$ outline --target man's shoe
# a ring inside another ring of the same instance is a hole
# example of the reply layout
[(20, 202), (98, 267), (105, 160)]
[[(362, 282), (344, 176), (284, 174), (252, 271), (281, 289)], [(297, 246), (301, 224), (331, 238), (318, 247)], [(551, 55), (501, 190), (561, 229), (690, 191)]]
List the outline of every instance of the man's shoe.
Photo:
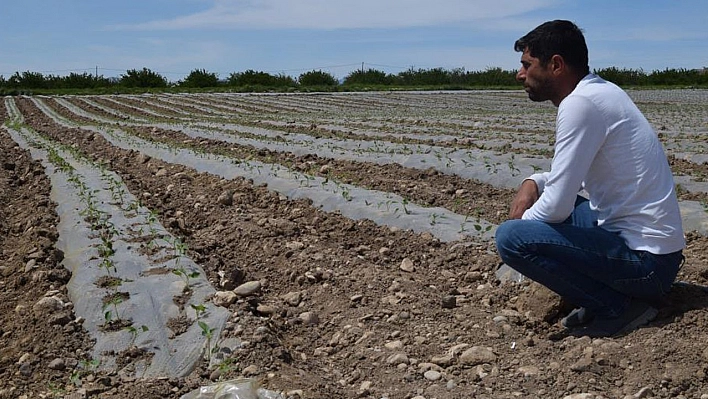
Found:
[(573, 328), (582, 326), (592, 321), (594, 317), (591, 311), (583, 307), (573, 309), (566, 317), (561, 319), (561, 325), (566, 328)]
[(658, 313), (657, 309), (643, 302), (637, 300), (633, 300), (623, 314), (614, 318), (595, 317), (593, 321), (586, 326), (578, 328), (572, 331), (570, 335), (579, 336), (587, 336), (592, 338), (603, 337), (610, 337), (625, 334), (649, 322), (655, 318)]

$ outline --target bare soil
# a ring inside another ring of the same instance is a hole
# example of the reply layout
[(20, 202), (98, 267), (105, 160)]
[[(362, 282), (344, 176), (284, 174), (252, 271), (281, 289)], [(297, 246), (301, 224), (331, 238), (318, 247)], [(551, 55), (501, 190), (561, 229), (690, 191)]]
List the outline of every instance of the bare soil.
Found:
[[(189, 246), (188, 256), (203, 267), (218, 290), (224, 274), (231, 277), (230, 285), (258, 280), (263, 286), (256, 296), (230, 304), (232, 317), (222, 337), (239, 337), (244, 344), (224, 367), (209, 370), (205, 362), (186, 378), (145, 380), (98, 370), (90, 357), (92, 341), (72, 311), (66, 287), (70, 274), (62, 265), (63, 254), (55, 248), (58, 220), (45, 169), (14, 143), (5, 130), (0, 130), (0, 356), (0, 398), (70, 397), (75, 398), (176, 398), (201, 386), (244, 376), (255, 379), (264, 387), (294, 398), (557, 398), (575, 394), (577, 398), (698, 398), (708, 394), (708, 312), (708, 271), (708, 238), (695, 233), (687, 233), (686, 261), (677, 279), (688, 283), (675, 286), (653, 323), (621, 337), (595, 340), (566, 336), (557, 321), (566, 306), (553, 294), (533, 283), (499, 282), (494, 275), (499, 263), (493, 243), (471, 240), (443, 244), (427, 233), (416, 234), (320, 211), (305, 200), (290, 200), (244, 179), (228, 180), (113, 147), (98, 134), (59, 126), (23, 97), (16, 99), (29, 126), (57, 142), (75, 147), (119, 174), (130, 190), (159, 215), (160, 222)], [(265, 152), (204, 140), (194, 144), (208, 151), (265, 157), (315, 173), (332, 174), (359, 185), (404, 194), (415, 202), (445, 207), (498, 222), (504, 219), (512, 192), (476, 182), (427, 171)], [(133, 133), (168, 142), (185, 142), (178, 132), (136, 129)], [(701, 166), (673, 160), (674, 173)], [(225, 204), (215, 200), (225, 192), (233, 193), (233, 203)], [(126, 363), (142, 353), (126, 353)], [(5, 108), (0, 106), (0, 120), (5, 120)], [(400, 266), (411, 261), (413, 268)]]

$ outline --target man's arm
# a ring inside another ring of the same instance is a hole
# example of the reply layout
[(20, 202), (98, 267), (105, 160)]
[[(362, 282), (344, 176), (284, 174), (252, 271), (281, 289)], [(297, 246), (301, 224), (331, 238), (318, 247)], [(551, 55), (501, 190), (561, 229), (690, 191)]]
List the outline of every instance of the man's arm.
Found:
[(552, 223), (561, 223), (572, 213), (579, 190), (583, 187), (583, 182), (593, 162), (605, 140), (608, 128), (603, 116), (594, 103), (586, 98), (578, 96), (567, 96), (560, 105), (556, 125), (556, 138), (554, 146), (554, 154), (550, 168), (542, 187), (538, 187), (541, 192), (536, 202), (523, 213), (522, 219), (536, 220)]
[(523, 213), (535, 203), (539, 197), (538, 187), (535, 181), (531, 179), (525, 179), (522, 183), (511, 205), (509, 216), (510, 219), (521, 219)]

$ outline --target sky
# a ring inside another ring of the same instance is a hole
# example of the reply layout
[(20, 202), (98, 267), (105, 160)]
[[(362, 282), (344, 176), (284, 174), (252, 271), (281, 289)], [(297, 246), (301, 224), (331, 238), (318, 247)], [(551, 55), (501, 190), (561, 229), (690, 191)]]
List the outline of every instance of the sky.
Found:
[(497, 67), (507, 70), (517, 70), (521, 54), (513, 50), (513, 42), (546, 20), (567, 19), (576, 23), (584, 32), (588, 46), (591, 70), (612, 67), (644, 70), (647, 74), (654, 70), (708, 68), (708, 1), (702, 0), (310, 0), (130, 0), (111, 1), (91, 0), (4, 0), (0, 12), (0, 74), (6, 78), (17, 72), (31, 71), (49, 75), (64, 76), (73, 72), (118, 77), (129, 70), (147, 68), (175, 83), (196, 69), (209, 71), (225, 79), (231, 74), (251, 70), (297, 77), (303, 73), (316, 70), (327, 72), (340, 79), (361, 68), (378, 70), (394, 74), (410, 69), (463, 68), (468, 71), (480, 71)]

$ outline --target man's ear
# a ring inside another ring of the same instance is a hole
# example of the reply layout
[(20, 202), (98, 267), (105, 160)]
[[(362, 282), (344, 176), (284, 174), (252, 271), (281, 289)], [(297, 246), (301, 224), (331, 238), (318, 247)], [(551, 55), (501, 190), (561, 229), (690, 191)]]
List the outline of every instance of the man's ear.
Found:
[(559, 74), (564, 71), (566, 66), (563, 57), (557, 54), (552, 56), (549, 62), (550, 68), (551, 68), (551, 72), (555, 74)]

